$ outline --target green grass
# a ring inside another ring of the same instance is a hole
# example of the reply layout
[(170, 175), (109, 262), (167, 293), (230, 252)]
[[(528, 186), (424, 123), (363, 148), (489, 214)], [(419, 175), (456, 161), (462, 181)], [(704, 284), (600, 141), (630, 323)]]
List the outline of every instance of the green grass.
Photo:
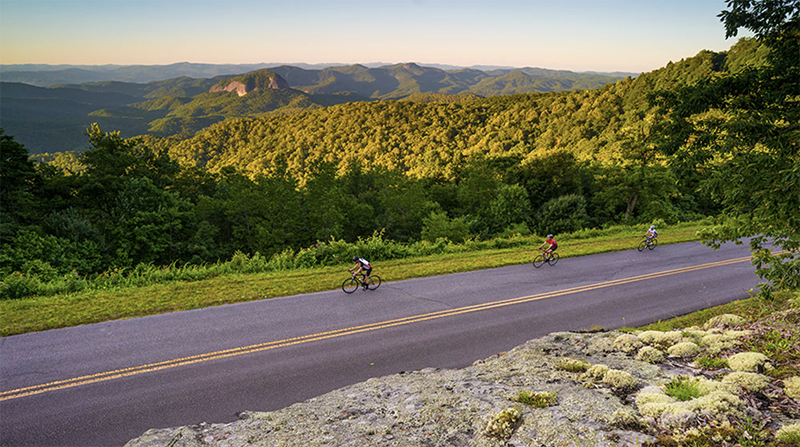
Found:
[(688, 401), (700, 397), (702, 393), (699, 384), (699, 380), (687, 377), (688, 376), (678, 376), (665, 385), (665, 393), (679, 401)]
[(530, 392), (525, 390), (521, 390), (515, 399), (518, 402), (537, 408), (541, 408), (556, 405), (557, 401), (556, 394), (552, 392)]
[[(346, 265), (272, 272), (244, 274), (228, 274), (195, 281), (178, 281), (134, 287), (116, 287), (102, 290), (7, 300), (0, 300), (0, 336), (6, 336), (120, 319), (124, 319), (276, 297), (338, 289), (348, 276)], [(529, 263), (536, 254), (540, 240), (531, 239), (530, 245), (503, 249), (495, 249), (398, 259), (376, 263), (375, 273), (385, 281), (394, 281)], [(637, 228), (621, 227), (613, 231), (589, 230), (560, 238), (559, 252), (562, 258), (574, 257), (635, 248), (643, 231)], [(696, 233), (707, 223), (688, 223), (663, 228), (659, 239), (661, 244), (671, 244), (698, 240)]]

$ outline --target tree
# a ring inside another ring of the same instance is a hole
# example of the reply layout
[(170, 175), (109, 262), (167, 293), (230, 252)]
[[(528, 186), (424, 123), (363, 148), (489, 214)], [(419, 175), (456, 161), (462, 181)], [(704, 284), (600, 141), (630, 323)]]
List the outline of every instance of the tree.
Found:
[(5, 134), (4, 130), (0, 128), (0, 244), (8, 243), (15, 235), (17, 229), (24, 224), (27, 219), (23, 216), (28, 213), (34, 200), (33, 192), (37, 176), (34, 164), (28, 158), (29, 154), (23, 145), (15, 141), (13, 137)]
[[(704, 232), (708, 244), (716, 248), (723, 242), (749, 237), (753, 261), (761, 278), (766, 280), (761, 289), (768, 295), (775, 288), (800, 289), (800, 258), (797, 251), (800, 246), (800, 120), (800, 59), (798, 53), (800, 34), (800, 3), (796, 0), (727, 0), (728, 8), (719, 15), (726, 28), (726, 37), (735, 37), (741, 28), (749, 29), (770, 50), (765, 63), (743, 67), (735, 73), (702, 81), (674, 92), (662, 92), (655, 96), (655, 101), (668, 118), (662, 129), (663, 147), (680, 169), (702, 169), (707, 175), (703, 187), (721, 203), (725, 217), (719, 225)], [(769, 249), (770, 242), (776, 249)]]

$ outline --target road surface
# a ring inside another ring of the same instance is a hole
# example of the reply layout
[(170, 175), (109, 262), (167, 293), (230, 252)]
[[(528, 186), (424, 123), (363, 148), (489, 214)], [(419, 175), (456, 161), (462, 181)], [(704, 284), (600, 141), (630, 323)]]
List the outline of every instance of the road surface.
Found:
[(335, 290), (0, 338), (0, 446), (120, 446), (150, 428), (233, 421), (239, 411), (271, 411), (369, 378), (429, 367), (459, 368), (554, 331), (637, 326), (744, 298), (758, 282), (746, 247), (727, 244), (715, 251), (696, 243), (660, 246), (644, 253), (633, 250), (560, 260), (557, 265), (534, 269), (530, 264), (395, 282), (377, 264), (375, 272), (386, 281), (378, 290), (345, 294), (333, 283)]

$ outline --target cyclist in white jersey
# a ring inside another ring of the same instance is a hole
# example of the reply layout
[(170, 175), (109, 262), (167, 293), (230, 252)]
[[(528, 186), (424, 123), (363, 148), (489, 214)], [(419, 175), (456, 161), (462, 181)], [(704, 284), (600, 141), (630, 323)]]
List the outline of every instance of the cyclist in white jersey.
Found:
[[(368, 287), (370, 276), (372, 269), (371, 264), (366, 260), (358, 256), (354, 256), (352, 260), (355, 264), (352, 269), (348, 269), (354, 276), (363, 272), (365, 276), (364, 285), (362, 286), (366, 289)], [(358, 270), (353, 273), (357, 268)]]

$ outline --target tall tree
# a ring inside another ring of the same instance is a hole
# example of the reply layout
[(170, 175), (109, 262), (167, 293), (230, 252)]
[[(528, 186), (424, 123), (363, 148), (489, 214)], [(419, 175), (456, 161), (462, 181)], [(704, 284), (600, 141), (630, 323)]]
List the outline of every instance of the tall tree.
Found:
[[(800, 3), (796, 0), (727, 0), (727, 8), (719, 15), (726, 28), (726, 37), (734, 37), (742, 27), (749, 30), (770, 50), (765, 64), (744, 67), (728, 76), (710, 79), (672, 93), (661, 93), (655, 99), (669, 118), (662, 134), (666, 151), (674, 156), (676, 164), (686, 169), (702, 169), (708, 177), (704, 185), (723, 205), (726, 218), (720, 225), (705, 232), (709, 244), (716, 247), (723, 242), (749, 237), (757, 272), (766, 281), (762, 289), (768, 294), (774, 288), (800, 288), (800, 199), (800, 49)], [(770, 243), (783, 251), (770, 249)]]

